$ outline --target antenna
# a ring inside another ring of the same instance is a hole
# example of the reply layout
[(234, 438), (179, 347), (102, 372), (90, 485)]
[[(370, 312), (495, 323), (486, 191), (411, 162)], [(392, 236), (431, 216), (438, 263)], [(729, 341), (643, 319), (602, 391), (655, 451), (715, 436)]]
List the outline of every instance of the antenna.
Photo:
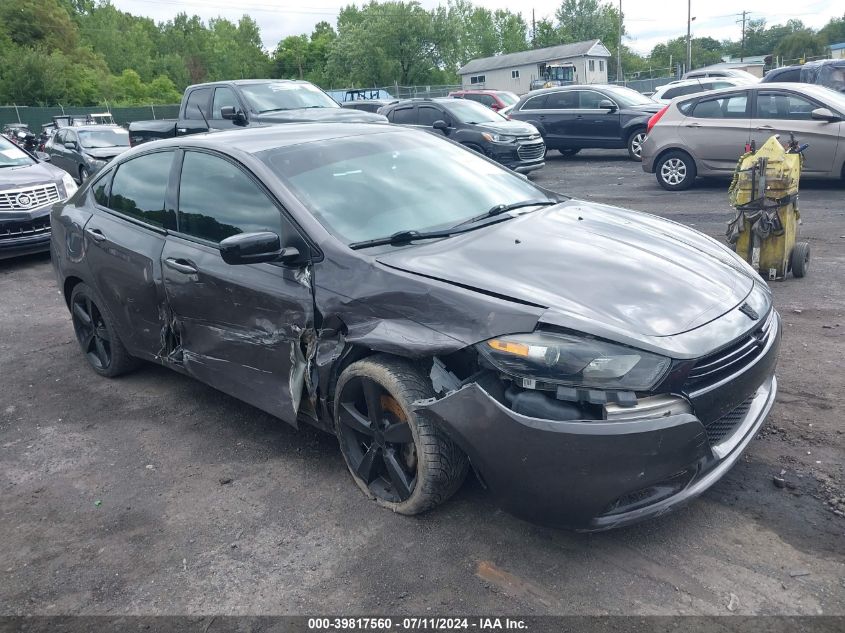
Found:
[(197, 104), (197, 108), (199, 112), (207, 127), (207, 131), (211, 132), (210, 131), (211, 129), (206, 117), (202, 111), (199, 105), (200, 104)]

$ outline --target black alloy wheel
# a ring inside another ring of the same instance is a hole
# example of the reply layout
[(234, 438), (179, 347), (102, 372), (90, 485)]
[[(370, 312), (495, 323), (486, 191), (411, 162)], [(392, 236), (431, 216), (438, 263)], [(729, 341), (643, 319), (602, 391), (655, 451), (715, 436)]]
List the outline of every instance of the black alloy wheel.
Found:
[(70, 308), (74, 330), (81, 349), (92, 369), (101, 376), (114, 377), (134, 369), (140, 362), (128, 353), (119, 337), (109, 314), (101, 307), (102, 303), (99, 297), (90, 287), (82, 282), (73, 287), (70, 299)]
[(396, 400), (379, 384), (367, 377), (354, 377), (346, 384), (339, 404), (338, 423), (351, 468), (357, 476), (364, 482), (375, 497), (393, 503), (403, 502), (411, 496), (417, 481), (417, 456), (413, 435), (407, 418)]
[(72, 307), (72, 315), (75, 332), (81, 347), (88, 360), (95, 369), (107, 372), (112, 362), (112, 351), (111, 338), (101, 313), (96, 304), (87, 295), (77, 295), (74, 299)]
[(413, 403), (435, 397), (430, 377), (421, 364), (385, 354), (376, 354), (353, 363), (341, 372), (337, 385), (334, 406), (334, 425), (344, 459), (356, 485), (370, 498), (380, 505), (400, 514), (413, 515), (424, 512), (444, 502), (460, 488), (469, 468), (468, 458), (436, 422), (425, 413), (417, 410)]

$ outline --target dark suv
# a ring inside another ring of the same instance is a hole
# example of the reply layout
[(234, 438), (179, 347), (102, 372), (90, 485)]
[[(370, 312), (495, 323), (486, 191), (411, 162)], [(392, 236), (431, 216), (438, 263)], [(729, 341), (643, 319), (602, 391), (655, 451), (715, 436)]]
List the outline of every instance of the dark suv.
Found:
[(510, 119), (531, 123), (540, 131), (547, 147), (558, 150), (565, 156), (573, 156), (583, 148), (627, 149), (632, 160), (640, 160), (642, 143), (645, 139), (647, 123), (651, 115), (659, 111), (662, 106), (644, 95), (625, 87), (605, 85), (575, 85), (538, 90), (525, 94), (509, 114)]
[(543, 167), (546, 148), (539, 132), (533, 125), (509, 120), (483, 105), (468, 100), (448, 98), (432, 99), (410, 99), (386, 106), (379, 111), (392, 123), (429, 129), (482, 154), (517, 172), (527, 173)]

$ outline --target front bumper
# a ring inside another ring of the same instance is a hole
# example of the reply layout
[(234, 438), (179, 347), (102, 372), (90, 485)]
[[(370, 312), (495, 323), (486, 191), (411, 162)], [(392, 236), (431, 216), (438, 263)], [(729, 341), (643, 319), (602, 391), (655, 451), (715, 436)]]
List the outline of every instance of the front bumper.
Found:
[(486, 149), (489, 156), (504, 166), (519, 173), (528, 173), (543, 168), (545, 164), (545, 145), (541, 142), (531, 142), (533, 143), (503, 144), (490, 143)]
[(417, 403), (418, 410), (430, 413), (467, 454), (478, 474), (504, 509), (533, 522), (586, 531), (599, 531), (627, 525), (662, 514), (697, 497), (719, 480), (736, 462), (761, 427), (774, 402), (778, 386), (774, 372), (779, 332), (767, 353), (743, 373), (756, 382), (737, 379), (735, 391), (741, 392), (743, 402), (714, 423), (732, 425), (730, 432), (711, 440), (713, 428), (691, 412), (665, 413), (656, 412), (631, 419), (571, 421), (563, 422), (527, 417), (508, 408), (474, 382), (438, 400)]
[(0, 215), (0, 260), (31, 254), (50, 251), (50, 206), (40, 209), (13, 215)]

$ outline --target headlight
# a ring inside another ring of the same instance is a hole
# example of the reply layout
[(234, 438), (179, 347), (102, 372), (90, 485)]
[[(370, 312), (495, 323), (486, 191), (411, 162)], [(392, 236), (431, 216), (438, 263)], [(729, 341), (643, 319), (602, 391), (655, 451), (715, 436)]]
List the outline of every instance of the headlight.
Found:
[(482, 137), (489, 142), (506, 143), (510, 143), (516, 141), (516, 136), (509, 135), (505, 135), (483, 132)]
[(70, 198), (78, 189), (77, 184), (69, 174), (64, 174), (62, 178), (62, 183), (64, 187), (65, 191), (66, 198)]
[(647, 391), (656, 385), (666, 372), (671, 362), (669, 358), (616, 344), (579, 336), (538, 332), (527, 334), (517, 334), (494, 338), (476, 345), (476, 349), (498, 369), (507, 375), (555, 384), (606, 389), (618, 389), (636, 391)]

